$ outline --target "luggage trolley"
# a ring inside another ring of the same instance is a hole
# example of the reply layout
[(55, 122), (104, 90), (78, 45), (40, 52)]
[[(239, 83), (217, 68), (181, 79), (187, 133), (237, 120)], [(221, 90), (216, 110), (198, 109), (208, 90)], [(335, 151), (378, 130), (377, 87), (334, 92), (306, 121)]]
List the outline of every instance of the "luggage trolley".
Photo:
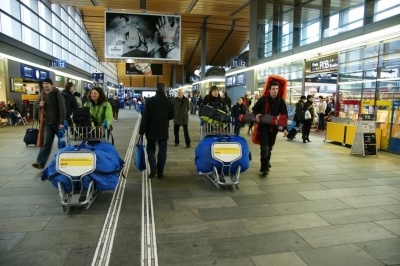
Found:
[(83, 181), (82, 182), (83, 177), (93, 172), (96, 168), (96, 153), (89, 151), (62, 151), (57, 155), (56, 162), (56, 168), (57, 172), (67, 176), (71, 185), (71, 191), (67, 193), (62, 183), (58, 181), (58, 189), (64, 213), (68, 207), (76, 206), (75, 207), (85, 206), (84, 207), (86, 211), (101, 192), (101, 191), (95, 189), (95, 185), (93, 180), (91, 180), (86, 191), (85, 192)]
[[(198, 160), (202, 160), (210, 155), (213, 161), (211, 171), (202, 172), (200, 168), (199, 175), (205, 175), (219, 190), (223, 186), (229, 186), (234, 185), (238, 189), (239, 179), (241, 171), (241, 165), (233, 165), (242, 158), (242, 144), (233, 139), (238, 137), (233, 135), (233, 127), (232, 123), (222, 123), (215, 125), (216, 124), (205, 123), (202, 119), (200, 125), (201, 141), (198, 146), (204, 146), (208, 156), (199, 156)], [(205, 163), (209, 165), (209, 162)]]
[(90, 180), (88, 185), (83, 182), (84, 177), (95, 171), (96, 167), (96, 154), (89, 150), (81, 149), (86, 142), (103, 141), (108, 141), (108, 128), (106, 120), (103, 126), (91, 127), (78, 127), (68, 126), (67, 122), (64, 123), (66, 130), (65, 138), (66, 137), (67, 146), (70, 146), (73, 141), (78, 141), (82, 143), (72, 151), (61, 151), (57, 154), (56, 161), (56, 171), (61, 174), (65, 175), (69, 180), (71, 188), (69, 192), (65, 190), (64, 185), (60, 182), (57, 183), (59, 194), (64, 213), (69, 207), (83, 207), (87, 211), (91, 205), (101, 192), (100, 190), (96, 190), (94, 180)]
[(242, 158), (242, 151), (240, 143), (236, 142), (214, 142), (211, 147), (211, 154), (212, 158), (221, 163), (220, 167), (213, 166), (212, 173), (204, 173), (209, 180), (219, 189), (221, 189), (221, 186), (225, 186), (234, 185), (238, 189), (239, 178), (241, 170), (241, 165), (237, 166), (235, 173), (231, 175), (231, 170), (232, 164)]

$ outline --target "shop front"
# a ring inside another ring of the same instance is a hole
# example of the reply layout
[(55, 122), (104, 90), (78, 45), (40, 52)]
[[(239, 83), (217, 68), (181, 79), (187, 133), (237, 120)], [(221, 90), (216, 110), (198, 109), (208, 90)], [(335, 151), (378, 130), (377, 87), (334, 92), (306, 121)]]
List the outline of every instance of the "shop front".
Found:
[[(377, 145), (382, 149), (400, 153), (400, 133), (398, 103), (400, 100), (400, 53), (398, 49), (400, 46), (400, 39), (393, 39), (346, 50), (340, 52), (339, 61), (338, 103), (337, 108), (337, 114), (345, 124), (355, 125), (361, 114), (373, 115), (375, 121), (376, 133), (380, 138), (381, 142)], [(351, 132), (346, 132), (347, 139), (352, 139)]]

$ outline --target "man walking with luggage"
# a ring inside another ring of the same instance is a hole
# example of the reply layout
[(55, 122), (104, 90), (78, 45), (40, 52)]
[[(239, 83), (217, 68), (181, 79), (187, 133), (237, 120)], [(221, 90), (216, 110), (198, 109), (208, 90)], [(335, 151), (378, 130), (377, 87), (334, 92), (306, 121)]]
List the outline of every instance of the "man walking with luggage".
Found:
[[(253, 112), (256, 116), (256, 122), (260, 124), (260, 115), (268, 114), (275, 117), (285, 115), (287, 119), (287, 109), (285, 101), (278, 96), (279, 88), (279, 84), (275, 81), (271, 81), (268, 86), (267, 90), (263, 96), (256, 103), (253, 108)], [(260, 156), (261, 166), (260, 171), (263, 177), (267, 176), (269, 171), (270, 165), (271, 152), (276, 140), (276, 136), (278, 132), (278, 127), (275, 125), (261, 123), (259, 126)]]
[(66, 117), (66, 111), (65, 102), (64, 98), (61, 93), (57, 88), (52, 87), (53, 83), (50, 78), (45, 78), (42, 83), (43, 87), (43, 91), (41, 93), (41, 99), (39, 103), (39, 107), (41, 108), (44, 113), (44, 139), (42, 147), (41, 147), (35, 163), (32, 164), (33, 167), (38, 169), (43, 170), (51, 152), (52, 147), (55, 135), (59, 134), (58, 133), (58, 129), (64, 128), (64, 121)]
[(177, 94), (178, 92), (178, 96), (173, 100), (174, 110), (175, 115), (174, 118), (174, 128), (175, 146), (178, 146), (180, 142), (179, 137), (179, 131), (181, 125), (183, 128), (186, 146), (186, 148), (189, 148), (191, 143), (188, 130), (188, 120), (189, 102), (188, 98), (186, 98), (183, 94), (183, 93), (182, 89), (178, 89)]
[[(174, 118), (174, 109), (172, 101), (165, 96), (165, 85), (162, 83), (157, 83), (156, 88), (156, 96), (147, 99), (145, 105), (142, 119), (139, 132), (140, 135), (146, 135), (147, 141), (147, 147), (146, 149), (151, 170), (148, 178), (154, 178), (156, 173), (160, 179), (163, 175), (166, 159), (169, 121)], [(155, 156), (156, 148), (156, 141), (158, 144), (158, 150), (157, 161)]]

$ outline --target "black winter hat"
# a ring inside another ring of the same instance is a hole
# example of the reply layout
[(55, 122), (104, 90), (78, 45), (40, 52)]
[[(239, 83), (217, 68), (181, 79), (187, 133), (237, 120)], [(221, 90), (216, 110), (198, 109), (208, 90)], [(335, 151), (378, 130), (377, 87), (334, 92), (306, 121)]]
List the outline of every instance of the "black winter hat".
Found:
[(49, 78), (46, 78), (41, 82), (45, 83), (43, 82), (51, 83), (49, 84), (53, 85), (53, 81)]

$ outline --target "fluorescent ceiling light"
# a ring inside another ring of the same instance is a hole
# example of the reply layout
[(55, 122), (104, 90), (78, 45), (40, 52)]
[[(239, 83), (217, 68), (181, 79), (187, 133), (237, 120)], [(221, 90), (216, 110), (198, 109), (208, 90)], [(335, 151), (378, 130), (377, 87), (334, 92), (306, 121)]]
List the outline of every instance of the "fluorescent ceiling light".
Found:
[(66, 77), (77, 80), (81, 80), (89, 83), (93, 83), (94, 82), (80, 77), (69, 74), (53, 68), (48, 68), (50, 67), (40, 65), (32, 62), (15, 57), (1, 53), (0, 54), (0, 59), (1, 57), (16, 61), (17, 62), (29, 65), (46, 70), (47, 70), (56, 74), (57, 75), (65, 76)]

